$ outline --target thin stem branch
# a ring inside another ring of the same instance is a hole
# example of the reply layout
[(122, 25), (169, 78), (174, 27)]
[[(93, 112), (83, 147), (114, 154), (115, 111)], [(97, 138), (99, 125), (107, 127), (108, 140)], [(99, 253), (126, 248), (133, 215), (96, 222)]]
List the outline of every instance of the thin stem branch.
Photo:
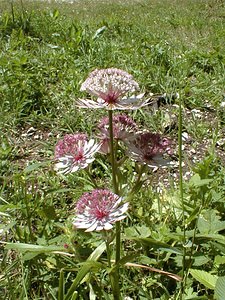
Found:
[[(142, 176), (142, 175), (146, 169), (146, 165), (141, 165), (139, 169), (138, 170), (138, 176), (134, 185), (130, 193), (131, 194), (136, 193), (134, 192), (138, 192), (136, 190), (138, 187), (140, 183)], [(138, 191), (140, 189), (139, 187)]]
[(98, 188), (98, 186), (96, 182), (92, 176), (92, 175), (89, 168), (86, 168), (85, 171), (89, 178), (93, 184), (95, 188)]
[(107, 258), (108, 263), (108, 267), (111, 268), (111, 251), (109, 243), (109, 239), (108, 238), (107, 233), (104, 229), (103, 231), (103, 237), (105, 241), (106, 246)]
[(112, 169), (112, 175), (113, 187), (114, 193), (118, 194), (118, 188), (116, 172), (116, 162), (114, 150), (114, 145), (113, 128), (113, 115), (112, 110), (110, 110), (108, 111), (109, 117), (109, 124), (110, 142), (110, 153)]
[(182, 130), (183, 126), (182, 121), (183, 123), (182, 112), (182, 100), (180, 97), (179, 102), (179, 123), (178, 134), (178, 138), (179, 166), (179, 176), (180, 174), (179, 180), (179, 184), (180, 196), (182, 208), (182, 212), (183, 232), (183, 250), (182, 269), (182, 274), (183, 280), (181, 283), (181, 290), (180, 299), (182, 299), (182, 294), (183, 296), (186, 280), (185, 272), (186, 268), (186, 247), (184, 247), (184, 246), (186, 242), (186, 236), (185, 211), (184, 202), (183, 183), (183, 172), (182, 161), (183, 157), (182, 148)]

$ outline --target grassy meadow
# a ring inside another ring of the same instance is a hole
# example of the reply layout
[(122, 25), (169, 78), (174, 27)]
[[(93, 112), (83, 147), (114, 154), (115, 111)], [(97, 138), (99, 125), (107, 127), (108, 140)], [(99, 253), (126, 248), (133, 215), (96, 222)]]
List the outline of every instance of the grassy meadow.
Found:
[[(109, 276), (115, 270), (107, 264), (107, 256), (101, 233), (74, 229), (72, 225), (75, 204), (82, 194), (96, 187), (112, 189), (112, 179), (110, 163), (99, 153), (89, 169), (89, 174), (83, 170), (67, 175), (57, 175), (54, 169), (54, 151), (57, 141), (66, 134), (84, 132), (95, 139), (97, 124), (107, 111), (76, 108), (76, 99), (88, 97), (79, 89), (90, 72), (94, 70), (114, 67), (131, 73), (147, 99), (152, 93), (162, 96), (154, 97), (153, 103), (140, 109), (126, 112), (143, 129), (163, 135), (172, 141), (174, 166), (156, 170), (146, 169), (140, 187), (132, 188), (137, 179), (138, 170), (136, 164), (128, 158), (124, 163), (119, 181), (121, 197), (129, 199), (129, 208), (126, 219), (121, 222), (121, 259), (118, 265), (121, 299), (183, 300), (206, 299), (225, 300), (225, 107), (225, 3), (218, 0), (134, 0), (94, 1), (80, 0), (73, 3), (49, 1), (16, 1), (0, 0), (0, 239), (0, 299), (20, 300), (41, 299), (67, 300), (72, 299), (113, 299)], [(112, 229), (111, 242), (111, 259), (115, 260), (114, 236)]]

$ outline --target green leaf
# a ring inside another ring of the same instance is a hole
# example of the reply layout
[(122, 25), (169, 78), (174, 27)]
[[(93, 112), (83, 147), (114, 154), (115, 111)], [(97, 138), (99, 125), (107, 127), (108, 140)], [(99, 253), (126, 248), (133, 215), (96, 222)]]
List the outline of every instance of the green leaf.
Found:
[(32, 259), (40, 254), (39, 252), (28, 252), (24, 254), (22, 258), (24, 262), (25, 261), (28, 261)]
[(0, 211), (0, 216), (9, 217), (10, 217), (10, 215), (6, 213)]
[(195, 242), (199, 244), (206, 242), (208, 242), (208, 240), (213, 240), (217, 242), (218, 243), (225, 244), (225, 237), (223, 235), (219, 234), (197, 234), (195, 238)]
[(170, 245), (160, 241), (155, 240), (151, 238), (145, 238), (129, 237), (125, 237), (125, 239), (133, 240), (137, 242), (139, 242), (144, 245), (147, 246), (151, 247), (155, 249), (161, 250), (172, 253), (181, 254), (183, 253), (178, 249), (174, 247), (171, 247)]
[(25, 174), (26, 173), (30, 173), (30, 172), (38, 170), (39, 168), (45, 166), (49, 164), (50, 163), (46, 161), (44, 162), (35, 163), (31, 165), (30, 165), (24, 169)]
[(106, 29), (108, 27), (104, 26), (96, 30), (95, 35), (94, 33), (93, 40), (94, 40), (99, 37), (99, 36), (103, 34), (103, 33)]
[(214, 275), (211, 275), (211, 274), (207, 272), (202, 270), (190, 269), (190, 271), (189, 271), (194, 278), (206, 287), (210, 289), (215, 289), (217, 278), (218, 280), (218, 276)]
[(198, 175), (200, 174), (196, 174), (192, 176), (189, 182), (189, 184), (194, 186), (196, 187), (200, 187), (206, 185), (208, 185), (211, 181), (212, 183), (213, 179), (200, 179), (202, 178)]
[(199, 217), (198, 222), (198, 228), (201, 234), (202, 233), (216, 233), (225, 229), (225, 221), (220, 221), (220, 216), (218, 216), (218, 212), (214, 210), (210, 209), (202, 212), (202, 215)]
[(193, 258), (194, 262), (193, 261), (193, 266), (196, 267), (201, 266), (207, 264), (210, 260), (210, 258), (203, 255), (199, 255), (195, 256), (194, 254)]
[(71, 191), (71, 188), (57, 188), (55, 189), (48, 189), (50, 190), (46, 191), (46, 194), (52, 194), (57, 193), (57, 194), (61, 193), (65, 193), (66, 192)]
[(50, 220), (55, 220), (57, 217), (54, 206), (44, 206), (43, 208), (43, 212), (46, 218)]
[(78, 296), (78, 292), (76, 291), (75, 291), (72, 296), (71, 299), (72, 300), (76, 300)]
[(89, 291), (90, 289), (89, 296), (89, 300), (96, 300), (96, 296), (97, 297), (91, 284), (89, 284)]
[(79, 271), (67, 294), (66, 295), (65, 300), (71, 299), (70, 298), (76, 290), (79, 285), (81, 281), (84, 282), (86, 278), (85, 277), (90, 271), (92, 268), (96, 268), (98, 269), (102, 267), (102, 264), (97, 262), (97, 261), (106, 248), (105, 242), (104, 242), (98, 246), (91, 254), (88, 258), (86, 262), (82, 263), (82, 267)]
[(198, 217), (199, 213), (199, 208), (200, 210), (199, 206), (195, 206), (197, 207), (192, 211), (190, 215), (186, 220), (185, 222), (187, 226), (188, 225), (197, 217)]
[[(132, 262), (133, 260), (138, 258), (139, 257), (139, 253), (137, 253), (133, 254), (127, 255), (122, 258), (118, 261), (118, 264), (122, 266), (123, 265), (124, 265), (128, 262)], [(116, 264), (115, 267), (117, 267)]]
[(214, 261), (216, 265), (225, 264), (225, 256), (223, 256), (217, 255), (214, 260)]
[(146, 238), (150, 236), (151, 235), (151, 231), (150, 231), (149, 227), (143, 225), (141, 226), (136, 226), (130, 227), (125, 229), (125, 234), (129, 236), (135, 237), (139, 237), (141, 236), (142, 238)]
[(152, 258), (149, 257), (144, 255), (140, 255), (138, 262), (142, 264), (149, 265), (153, 265), (157, 264), (157, 263), (156, 259)]
[(104, 241), (103, 243), (98, 246), (91, 254), (88, 258), (87, 260), (93, 260), (95, 261), (99, 259), (99, 258), (105, 250), (106, 249), (106, 245)]
[(219, 277), (216, 282), (215, 291), (215, 299), (218, 300), (224, 300), (225, 298), (225, 277)]
[(45, 246), (32, 244), (20, 243), (6, 243), (6, 244), (5, 248), (8, 249), (18, 250), (20, 252), (27, 252), (25, 251), (33, 252), (37, 252), (42, 253), (58, 251), (64, 251), (66, 250), (62, 247), (56, 246)]
[(82, 268), (79, 271), (76, 277), (68, 291), (68, 292), (66, 295), (64, 300), (66, 300), (70, 299), (70, 298), (76, 290), (83, 278), (89, 273), (92, 268), (96, 268), (98, 269), (102, 267), (102, 264), (94, 261), (89, 261), (91, 260), (87, 261), (82, 264)]

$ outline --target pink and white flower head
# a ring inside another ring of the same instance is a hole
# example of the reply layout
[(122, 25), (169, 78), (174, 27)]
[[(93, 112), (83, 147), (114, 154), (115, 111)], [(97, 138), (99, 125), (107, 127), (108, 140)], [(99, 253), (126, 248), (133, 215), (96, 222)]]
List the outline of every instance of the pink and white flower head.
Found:
[[(122, 114), (123, 115), (117, 115), (113, 116), (113, 136), (115, 140), (119, 140), (125, 142), (134, 139), (135, 134), (133, 133), (137, 132), (138, 127), (134, 121), (126, 115)], [(100, 149), (100, 152), (104, 154), (108, 154), (110, 151), (110, 141), (109, 122), (109, 118), (107, 117), (103, 117), (98, 126), (98, 131), (99, 129), (100, 133), (97, 137), (101, 139), (102, 145)]]
[[(97, 100), (83, 99), (79, 99), (77, 102), (77, 106), (84, 108), (105, 108), (109, 110), (122, 109), (120, 110), (131, 109), (136, 109), (148, 104), (148, 101), (141, 101), (144, 95), (145, 94), (134, 95), (139, 89), (139, 85), (133, 78), (130, 74), (122, 70), (115, 68), (109, 68), (107, 69), (97, 69), (90, 73), (88, 77), (81, 86), (81, 91), (85, 91), (92, 95), (97, 97)], [(126, 97), (127, 94), (134, 94), (129, 97)]]
[(125, 213), (128, 209), (128, 203), (121, 204), (123, 199), (117, 195), (106, 189), (96, 189), (89, 193), (84, 193), (78, 201), (76, 205), (76, 210), (77, 214), (73, 221), (73, 225), (77, 228), (85, 229), (86, 232), (106, 230), (112, 229), (114, 223), (123, 219), (126, 217)]
[(90, 163), (94, 161), (94, 155), (99, 149), (101, 145), (97, 143), (92, 139), (88, 141), (86, 134), (79, 133), (75, 134), (71, 134), (65, 135), (63, 139), (58, 141), (55, 148), (55, 159), (57, 162), (55, 165), (55, 170), (59, 173), (66, 174), (75, 172), (79, 170), (87, 167)]
[(148, 132), (144, 132), (137, 135), (135, 140), (132, 142), (128, 144), (128, 153), (131, 158), (136, 161), (153, 168), (156, 169), (159, 167), (165, 167), (169, 165), (170, 164), (170, 160), (164, 158), (164, 154), (171, 154), (170, 143), (170, 142), (167, 138), (163, 138), (158, 134), (156, 134)]

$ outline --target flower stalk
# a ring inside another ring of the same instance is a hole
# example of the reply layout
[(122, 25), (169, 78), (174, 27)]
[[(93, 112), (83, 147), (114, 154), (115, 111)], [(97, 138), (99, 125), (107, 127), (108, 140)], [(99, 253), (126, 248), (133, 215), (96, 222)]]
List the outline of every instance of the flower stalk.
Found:
[(111, 159), (112, 173), (112, 180), (114, 193), (118, 194), (119, 193), (118, 188), (117, 180), (116, 169), (116, 160), (114, 150), (114, 146), (113, 129), (113, 115), (112, 110), (110, 110), (108, 111), (109, 121), (109, 125), (110, 143), (110, 155)]
[[(111, 165), (112, 167), (112, 177), (113, 189), (116, 194), (119, 194), (118, 184), (117, 182), (116, 161), (116, 153), (114, 152), (114, 148), (113, 127), (113, 114), (112, 110), (108, 110), (109, 124), (110, 144)], [(116, 222), (116, 265), (117, 265), (120, 259), (121, 235), (121, 228), (120, 221)], [(114, 274), (114, 285), (113, 287), (112, 285), (114, 298), (115, 300), (120, 299), (119, 275), (119, 268), (117, 267)]]

